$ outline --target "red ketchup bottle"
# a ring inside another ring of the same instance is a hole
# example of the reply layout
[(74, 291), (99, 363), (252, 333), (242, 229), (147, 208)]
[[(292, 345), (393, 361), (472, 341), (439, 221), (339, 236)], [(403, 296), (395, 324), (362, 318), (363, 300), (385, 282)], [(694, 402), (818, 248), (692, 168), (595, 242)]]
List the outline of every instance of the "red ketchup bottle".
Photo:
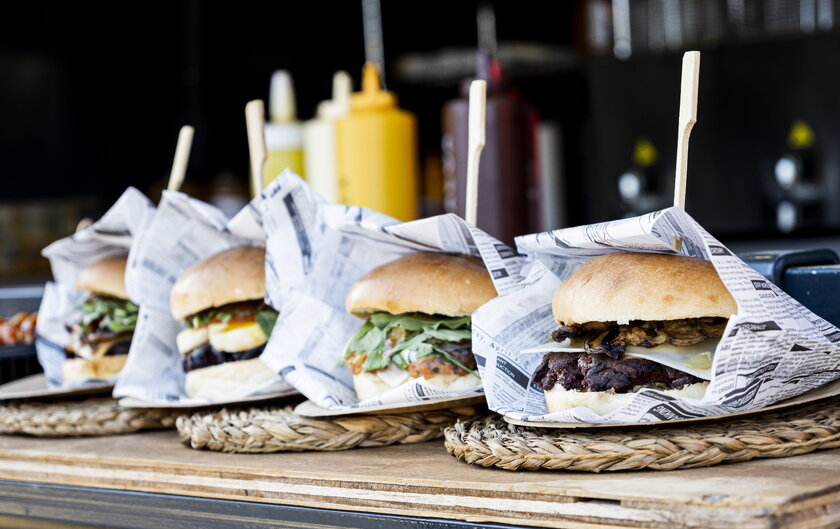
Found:
[[(534, 184), (534, 134), (532, 110), (521, 98), (515, 97), (504, 83), (498, 62), (481, 52), (478, 56), (477, 78), (487, 80), (486, 123), (486, 143), (480, 158), (477, 218), (477, 226), (505, 243), (513, 244), (513, 237), (530, 232), (533, 211), (529, 207), (529, 188)], [(447, 212), (455, 213), (463, 217), (465, 213), (466, 180), (468, 143), (468, 97), (470, 80), (462, 83), (460, 97), (445, 103), (442, 115), (443, 132), (442, 143), (444, 178), (444, 206)]]

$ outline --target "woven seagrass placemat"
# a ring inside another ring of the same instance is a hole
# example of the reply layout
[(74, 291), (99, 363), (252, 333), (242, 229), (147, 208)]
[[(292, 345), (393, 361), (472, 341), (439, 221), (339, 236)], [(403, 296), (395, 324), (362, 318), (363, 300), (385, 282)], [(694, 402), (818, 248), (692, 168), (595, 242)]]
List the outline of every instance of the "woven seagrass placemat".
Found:
[(178, 415), (183, 412), (176, 410), (150, 409), (129, 409), (120, 407), (117, 400), (110, 398), (91, 398), (82, 400), (43, 401), (36, 400), (16, 401), (0, 404), (0, 434), (25, 434), (42, 437), (100, 436), (127, 433), (143, 430), (172, 428)]
[(375, 447), (396, 444), (418, 443), (442, 437), (444, 427), (452, 425), (458, 419), (483, 413), (485, 408), (468, 406), (444, 410), (376, 415), (353, 415), (323, 418), (303, 417), (292, 412), (292, 407), (278, 408), (223, 409), (199, 412), (179, 417), (177, 427), (182, 443), (195, 449), (242, 453), (259, 453), (308, 450), (327, 451), (343, 450), (360, 447)]
[(791, 410), (697, 426), (583, 430), (533, 428), (511, 425), (495, 414), (462, 419), (445, 430), (445, 445), (451, 455), (468, 463), (511, 470), (570, 470), (594, 472), (643, 469), (664, 470), (701, 467), (760, 458), (785, 457), (803, 454), (816, 450), (840, 447), (840, 399), (835, 398)]

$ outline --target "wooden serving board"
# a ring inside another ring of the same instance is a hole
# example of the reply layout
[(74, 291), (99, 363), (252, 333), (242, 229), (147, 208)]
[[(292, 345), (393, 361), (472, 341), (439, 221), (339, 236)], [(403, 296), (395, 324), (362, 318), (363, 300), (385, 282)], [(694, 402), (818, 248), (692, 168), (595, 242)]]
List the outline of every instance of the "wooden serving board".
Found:
[(335, 452), (316, 452), (244, 455), (197, 451), (181, 446), (171, 431), (88, 439), (38, 439), (0, 436), (0, 479), (160, 493), (345, 510), (547, 527), (580, 528), (652, 527), (722, 529), (747, 528), (831, 528), (840, 525), (840, 450), (823, 451), (793, 458), (760, 460), (700, 469), (665, 472), (623, 472), (604, 474), (552, 472), (515, 472), (469, 466), (447, 456), (441, 442)]

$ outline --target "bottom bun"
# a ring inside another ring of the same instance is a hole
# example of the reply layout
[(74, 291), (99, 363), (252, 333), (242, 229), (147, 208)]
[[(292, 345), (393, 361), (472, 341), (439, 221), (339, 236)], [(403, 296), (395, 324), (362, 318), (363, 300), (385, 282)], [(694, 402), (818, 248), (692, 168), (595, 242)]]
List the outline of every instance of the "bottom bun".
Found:
[[(579, 407), (585, 407), (600, 415), (605, 415), (625, 405), (634, 397), (636, 393), (616, 393), (612, 390), (608, 391), (589, 391), (567, 390), (558, 384), (550, 390), (545, 391), (546, 402), (549, 413), (561, 412)], [(703, 382), (684, 386), (682, 389), (661, 390), (658, 392), (674, 397), (699, 399), (704, 396), (709, 383)]]
[(188, 396), (216, 401), (226, 400), (239, 398), (254, 392), (260, 386), (275, 379), (279, 375), (270, 369), (258, 358), (229, 362), (189, 371), (186, 375), (185, 390)]
[(62, 374), (64, 383), (73, 382), (81, 382), (87, 380), (108, 380), (114, 378), (121, 370), (124, 366), (128, 355), (122, 353), (121, 355), (105, 356), (93, 359), (76, 358), (65, 360), (62, 365)]
[[(358, 400), (363, 401), (375, 398), (390, 390), (396, 388), (387, 383), (378, 375), (374, 373), (363, 372), (353, 376), (354, 385)], [(445, 375), (437, 375), (431, 378), (415, 379), (411, 379), (408, 383), (415, 380), (422, 380), (431, 385), (444, 390), (453, 391), (458, 391), (467, 390), (473, 388), (481, 383), (480, 378), (472, 374), (461, 375), (447, 374)]]

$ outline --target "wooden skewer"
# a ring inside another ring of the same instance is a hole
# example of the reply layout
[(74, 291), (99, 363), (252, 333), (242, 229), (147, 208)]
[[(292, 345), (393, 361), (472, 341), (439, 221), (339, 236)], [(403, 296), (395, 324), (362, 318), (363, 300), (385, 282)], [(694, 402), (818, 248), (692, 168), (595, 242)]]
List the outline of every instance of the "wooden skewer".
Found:
[[(674, 206), (685, 210), (685, 204), (688, 154), (690, 134), (697, 117), (700, 53), (699, 51), (692, 51), (684, 53), (682, 67), (680, 105), (678, 123), (678, 137), (674, 195)], [(675, 236), (672, 241), (672, 245), (679, 253), (682, 249), (682, 240)]]
[(171, 191), (178, 191), (181, 187), (184, 181), (193, 139), (194, 135), (194, 127), (185, 124), (180, 130), (173, 163), (167, 187)]
[(476, 80), (471, 83), (469, 95), (468, 142), (467, 176), (466, 205), (465, 215), (467, 222), (475, 226), (477, 218), (478, 177), (480, 156), (485, 144), (486, 100), (486, 81)]
[(266, 160), (265, 127), (265, 109), (263, 100), (254, 100), (247, 103), (245, 109), (250, 158), (252, 189), (255, 195), (261, 193), (263, 186), (263, 179), (264, 165)]
[(83, 217), (78, 223), (75, 229), (75, 233), (78, 233), (91, 226), (94, 222), (91, 218), (87, 217)]
[(681, 89), (680, 106), (678, 124), (678, 139), (675, 181), (674, 206), (685, 208), (687, 165), (690, 133), (697, 119), (698, 92), (700, 57), (700, 51), (691, 51), (684, 54), (682, 66)]

